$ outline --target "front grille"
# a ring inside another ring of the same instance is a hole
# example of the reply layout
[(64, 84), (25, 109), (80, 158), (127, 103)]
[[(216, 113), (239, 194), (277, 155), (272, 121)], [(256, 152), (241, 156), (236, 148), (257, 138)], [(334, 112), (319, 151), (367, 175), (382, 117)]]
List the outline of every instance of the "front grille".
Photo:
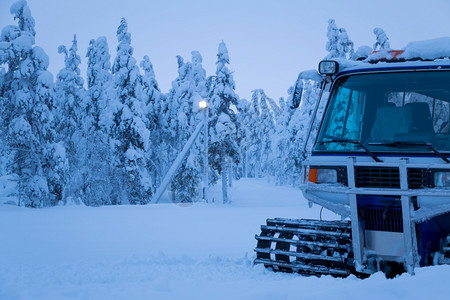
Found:
[(381, 188), (400, 188), (400, 180), (399, 169), (394, 167), (355, 167), (355, 187)]
[(372, 206), (363, 208), (363, 210), (365, 225), (366, 230), (382, 231), (395, 232), (403, 232), (403, 227), (402, 214), (401, 207), (392, 207)]
[(399, 198), (387, 196), (359, 196), (358, 199), (359, 215), (363, 222), (364, 229), (367, 230), (379, 231), (396, 232), (403, 232), (403, 224), (401, 204)]
[(432, 176), (432, 171), (428, 169), (421, 169), (411, 168), (407, 170), (408, 178), (408, 186), (411, 190), (412, 189), (431, 188), (434, 187), (434, 182)]

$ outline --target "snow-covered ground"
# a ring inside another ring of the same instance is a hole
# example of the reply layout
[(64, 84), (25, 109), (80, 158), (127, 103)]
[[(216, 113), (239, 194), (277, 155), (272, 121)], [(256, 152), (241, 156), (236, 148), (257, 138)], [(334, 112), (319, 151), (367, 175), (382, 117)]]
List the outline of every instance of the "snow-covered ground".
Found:
[[(253, 266), (255, 241), (254, 236), (267, 217), (319, 218), (320, 207), (309, 208), (300, 191), (287, 187), (276, 187), (264, 180), (243, 179), (234, 183), (231, 194), (232, 203), (228, 205), (213, 203), (198, 203), (188, 206), (166, 203), (143, 206), (85, 207), (81, 206), (71, 206), (36, 209), (21, 208), (7, 204), (0, 204), (0, 299), (259, 299), (448, 299), (450, 266), (417, 269), (415, 276), (405, 274), (393, 280), (386, 280), (383, 274), (376, 274), (365, 280), (360, 280), (354, 277), (339, 279), (328, 276), (318, 277), (304, 277), (294, 274), (274, 273), (259, 265)], [(218, 200), (220, 193), (220, 185), (211, 190), (211, 196)], [(332, 213), (323, 211), (322, 218), (336, 218)], [(0, 197), (5, 196), (7, 188), (4, 184), (0, 189)], [(7, 198), (0, 198), (1, 203)]]

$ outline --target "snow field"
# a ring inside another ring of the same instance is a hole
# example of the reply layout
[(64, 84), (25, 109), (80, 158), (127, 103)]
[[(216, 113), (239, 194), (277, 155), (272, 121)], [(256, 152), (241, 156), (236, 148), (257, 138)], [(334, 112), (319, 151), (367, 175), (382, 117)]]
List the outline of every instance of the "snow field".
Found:
[[(197, 203), (189, 206), (167, 203), (144, 206), (109, 206), (97, 207), (71, 206), (36, 209), (21, 208), (9, 205), (0, 205), (0, 299), (224, 299), (439, 299), (446, 299), (450, 266), (417, 269), (415, 276), (405, 274), (394, 280), (386, 280), (383, 274), (376, 274), (365, 280), (355, 278), (339, 279), (328, 276), (319, 278), (272, 272), (259, 265), (253, 266), (255, 241), (254, 236), (267, 217), (319, 218), (320, 207), (314, 206), (310, 209), (298, 190), (286, 187), (276, 187), (264, 180), (243, 179), (233, 183), (230, 194), (232, 203), (228, 205), (213, 203)], [(220, 199), (221, 187), (216, 185), (210, 192), (211, 198)], [(322, 217), (328, 219), (337, 217), (330, 212), (324, 210)]]

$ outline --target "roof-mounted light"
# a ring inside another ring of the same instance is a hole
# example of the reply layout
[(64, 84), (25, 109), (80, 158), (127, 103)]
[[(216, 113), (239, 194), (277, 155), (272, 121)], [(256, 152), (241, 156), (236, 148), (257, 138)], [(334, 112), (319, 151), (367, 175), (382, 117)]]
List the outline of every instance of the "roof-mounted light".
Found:
[(324, 60), (319, 63), (319, 73), (323, 75), (333, 75), (339, 72), (339, 65), (337, 61), (331, 60)]

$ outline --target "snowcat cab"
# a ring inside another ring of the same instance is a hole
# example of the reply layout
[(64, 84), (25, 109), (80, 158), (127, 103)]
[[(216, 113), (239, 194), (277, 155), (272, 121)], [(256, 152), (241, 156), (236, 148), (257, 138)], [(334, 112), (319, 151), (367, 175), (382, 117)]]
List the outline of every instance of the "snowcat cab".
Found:
[(412, 274), (417, 267), (439, 264), (450, 264), (450, 60), (441, 56), (424, 58), (408, 55), (408, 46), (404, 51), (374, 53), (364, 61), (322, 61), (319, 65), (319, 72), (324, 78), (322, 85), (323, 96), (320, 101), (325, 109), (322, 115), (314, 120), (310, 130), (303, 165), (304, 182), (301, 188), (305, 198), (342, 216), (342, 221), (268, 219), (266, 225), (261, 226), (261, 234), (257, 237), (256, 262), (276, 270), (313, 275), (325, 274), (342, 277), (354, 274), (363, 277), (382, 270), (389, 278), (406, 271)]

